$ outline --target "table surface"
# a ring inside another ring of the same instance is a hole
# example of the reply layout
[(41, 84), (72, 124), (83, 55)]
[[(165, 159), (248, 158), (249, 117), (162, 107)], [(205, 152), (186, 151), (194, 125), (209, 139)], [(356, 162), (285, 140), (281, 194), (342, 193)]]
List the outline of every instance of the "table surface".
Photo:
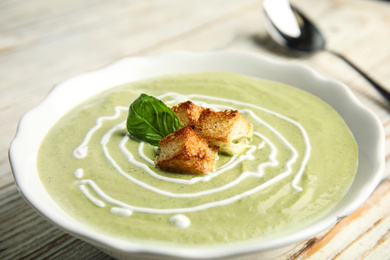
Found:
[[(374, 111), (383, 123), (386, 135), (386, 176), (366, 203), (351, 215), (343, 219), (333, 228), (300, 244), (291, 251), (276, 259), (390, 259), (390, 182), (389, 178), (390, 134), (390, 105), (373, 89), (370, 84), (340, 59), (326, 52), (319, 52), (309, 55), (291, 54), (278, 46), (268, 37), (261, 15), (261, 0), (152, 0), (148, 1), (136, 0), (58, 0), (54, 1), (38, 0), (1, 0), (0, 5), (0, 105), (1, 118), (0, 135), (0, 259), (110, 259), (110, 257), (89, 244), (67, 234), (47, 222), (26, 203), (20, 195), (14, 182), (8, 160), (8, 148), (15, 134), (20, 117), (39, 103), (57, 83), (82, 73), (103, 67), (123, 57), (144, 55), (148, 56), (172, 50), (202, 51), (223, 50), (244, 50), (280, 60), (287, 60), (311, 66), (322, 75), (341, 81), (349, 86), (361, 102)], [(361, 0), (294, 0), (294, 4), (316, 22), (326, 38), (328, 47), (348, 57), (384, 86), (390, 90), (390, 46), (389, 42), (390, 14), (390, 2)]]

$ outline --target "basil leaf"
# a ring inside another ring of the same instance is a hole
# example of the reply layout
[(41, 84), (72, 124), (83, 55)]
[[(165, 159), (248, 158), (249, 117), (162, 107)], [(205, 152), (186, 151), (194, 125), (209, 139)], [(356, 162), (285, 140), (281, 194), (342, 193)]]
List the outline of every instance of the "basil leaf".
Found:
[(159, 141), (166, 136), (172, 133), (183, 126), (175, 113), (159, 99), (142, 93), (130, 106), (127, 122), (127, 131), (133, 136), (141, 140), (149, 143), (155, 146), (159, 146)]

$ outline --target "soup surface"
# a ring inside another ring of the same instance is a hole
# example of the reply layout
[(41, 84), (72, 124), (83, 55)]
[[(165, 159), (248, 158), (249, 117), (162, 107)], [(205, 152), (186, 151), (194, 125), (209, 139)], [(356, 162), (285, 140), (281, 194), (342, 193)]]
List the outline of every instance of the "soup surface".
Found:
[[(54, 125), (41, 144), (38, 155), (38, 172), (46, 190), (60, 208), (79, 222), (95, 230), (132, 241), (146, 240), (161, 243), (179, 243), (192, 246), (239, 242), (283, 235), (310, 224), (325, 214), (341, 200), (353, 181), (357, 167), (358, 149), (352, 134), (343, 120), (328, 104), (310, 94), (296, 88), (282, 84), (230, 73), (205, 72), (191, 74), (171, 75), (135, 82), (112, 88), (93, 97), (71, 110)], [(253, 125), (254, 135), (244, 155), (232, 157), (220, 154), (214, 172), (208, 175), (181, 174), (162, 171), (154, 167), (153, 160), (156, 155), (155, 147), (132, 138), (127, 134), (126, 123), (129, 106), (142, 92), (161, 99), (170, 107), (188, 99), (199, 105), (217, 110), (236, 109)]]

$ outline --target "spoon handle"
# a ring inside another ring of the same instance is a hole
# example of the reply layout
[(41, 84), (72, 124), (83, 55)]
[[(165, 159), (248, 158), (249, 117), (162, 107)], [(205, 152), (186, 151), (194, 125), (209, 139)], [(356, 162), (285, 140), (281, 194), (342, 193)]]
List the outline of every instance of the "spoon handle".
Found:
[(326, 50), (330, 53), (338, 57), (348, 64), (364, 77), (366, 80), (372, 84), (380, 94), (390, 102), (390, 92), (380, 85), (373, 79), (367, 74), (359, 68), (347, 58), (343, 55), (339, 53), (335, 52), (331, 50)]

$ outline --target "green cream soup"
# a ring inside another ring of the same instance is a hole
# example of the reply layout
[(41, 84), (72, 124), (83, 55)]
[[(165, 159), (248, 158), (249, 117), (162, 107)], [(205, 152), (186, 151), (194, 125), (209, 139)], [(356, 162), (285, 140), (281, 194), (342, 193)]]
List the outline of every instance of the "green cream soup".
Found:
[[(68, 214), (79, 222), (99, 232), (129, 240), (190, 245), (197, 246), (263, 239), (288, 233), (313, 223), (325, 214), (341, 200), (353, 181), (357, 168), (358, 148), (353, 136), (343, 119), (328, 104), (308, 93), (287, 85), (234, 74), (209, 72), (192, 74), (172, 75), (131, 83), (112, 88), (89, 99), (71, 110), (54, 125), (41, 144), (38, 155), (38, 171), (44, 187), (56, 203)], [(155, 168), (153, 161), (157, 148), (128, 136), (126, 122), (129, 106), (142, 92), (160, 99), (170, 107), (188, 99), (201, 106), (209, 107), (215, 110), (236, 109), (253, 125), (254, 135), (244, 155), (232, 157), (220, 154), (217, 161), (215, 171), (207, 175), (182, 174), (167, 172)]]

